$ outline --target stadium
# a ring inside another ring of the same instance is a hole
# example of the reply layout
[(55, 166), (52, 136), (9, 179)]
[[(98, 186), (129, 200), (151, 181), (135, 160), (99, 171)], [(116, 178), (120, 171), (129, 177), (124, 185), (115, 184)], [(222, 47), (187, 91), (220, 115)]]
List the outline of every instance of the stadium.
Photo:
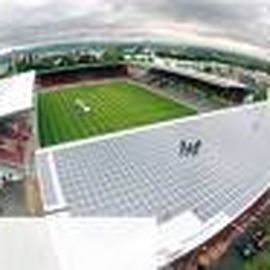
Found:
[[(269, 165), (270, 108), (268, 101), (251, 104), (244, 104), (250, 93), (249, 89), (241, 83), (200, 72), (192, 72), (178, 68), (161, 65), (110, 64), (73, 69), (65, 69), (41, 73), (32, 71), (2, 79), (0, 83), (0, 112), (1, 126), (0, 161), (4, 171), (3, 185), (12, 181), (11, 189), (22, 183), (26, 194), (28, 214), (45, 217), (155, 217), (158, 223), (159, 235), (156, 254), (160, 268), (176, 267), (172, 269), (197, 269), (198, 264), (207, 265), (215, 253), (222, 252), (237, 234), (247, 226), (256, 215), (264, 211), (269, 201)], [(191, 98), (180, 91), (187, 83), (208, 93), (213, 92), (227, 101), (230, 107), (217, 110), (204, 103), (190, 103)]]

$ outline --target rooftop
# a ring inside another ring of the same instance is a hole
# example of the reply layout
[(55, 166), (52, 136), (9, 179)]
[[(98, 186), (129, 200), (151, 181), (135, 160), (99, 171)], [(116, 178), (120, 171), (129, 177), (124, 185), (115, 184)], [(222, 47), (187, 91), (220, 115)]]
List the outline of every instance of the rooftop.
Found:
[(212, 74), (205, 72), (199, 71), (192, 68), (185, 68), (176, 66), (173, 62), (170, 66), (162, 61), (158, 61), (154, 64), (150, 64), (150, 67), (159, 69), (176, 74), (201, 81), (207, 83), (217, 86), (225, 88), (237, 88), (245, 90), (247, 87), (246, 85), (235, 80), (218, 76), (219, 75)]
[[(37, 163), (46, 214), (64, 213), (69, 216), (108, 216), (156, 217), (160, 225), (161, 235), (159, 252), (162, 264), (172, 260), (175, 254), (182, 255), (204, 242), (226, 226), (246, 209), (268, 189), (270, 181), (270, 140), (270, 108), (267, 102), (209, 113), (201, 116), (194, 116), (109, 135), (42, 149), (37, 152)], [(180, 145), (183, 140), (193, 146), (197, 140), (201, 140), (201, 146), (197, 154), (181, 155)]]
[(23, 111), (30, 110), (33, 106), (33, 96), (32, 96), (34, 88), (35, 76), (35, 71), (29, 71), (31, 72), (23, 73), (6, 78), (0, 80), (0, 118)]

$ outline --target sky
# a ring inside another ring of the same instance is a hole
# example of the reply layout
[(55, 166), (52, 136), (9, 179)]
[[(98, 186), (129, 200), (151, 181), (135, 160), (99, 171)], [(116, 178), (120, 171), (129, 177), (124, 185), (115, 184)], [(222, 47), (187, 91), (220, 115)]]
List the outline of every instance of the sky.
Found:
[(4, 0), (0, 0), (0, 48), (9, 46), (58, 41), (64, 41), (81, 39), (96, 40), (152, 40), (174, 42), (180, 42), (204, 45), (209, 45), (234, 50), (241, 50), (256, 54), (270, 55), (270, 0), (124, 0)]

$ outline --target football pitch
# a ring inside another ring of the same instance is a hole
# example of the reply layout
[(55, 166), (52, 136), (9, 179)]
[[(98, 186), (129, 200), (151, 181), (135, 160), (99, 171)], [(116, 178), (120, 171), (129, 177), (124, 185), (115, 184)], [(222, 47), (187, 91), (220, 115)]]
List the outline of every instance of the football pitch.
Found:
[(58, 144), (64, 142), (85, 138), (135, 127), (185, 116), (195, 114), (195, 110), (183, 104), (180, 104), (151, 92), (139, 85), (124, 81), (102, 83), (90, 86), (76, 86), (68, 88), (62, 88), (53, 92), (40, 93), (38, 96), (38, 123), (40, 143), (42, 147)]

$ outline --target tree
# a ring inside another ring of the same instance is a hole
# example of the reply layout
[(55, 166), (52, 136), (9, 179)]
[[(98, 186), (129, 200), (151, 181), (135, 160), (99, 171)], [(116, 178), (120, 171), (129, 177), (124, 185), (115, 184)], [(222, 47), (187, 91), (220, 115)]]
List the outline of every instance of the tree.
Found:
[(104, 52), (102, 56), (102, 60), (105, 62), (112, 63), (117, 63), (122, 61), (123, 59), (124, 61), (123, 53), (121, 49), (116, 47), (111, 47), (104, 51)]

